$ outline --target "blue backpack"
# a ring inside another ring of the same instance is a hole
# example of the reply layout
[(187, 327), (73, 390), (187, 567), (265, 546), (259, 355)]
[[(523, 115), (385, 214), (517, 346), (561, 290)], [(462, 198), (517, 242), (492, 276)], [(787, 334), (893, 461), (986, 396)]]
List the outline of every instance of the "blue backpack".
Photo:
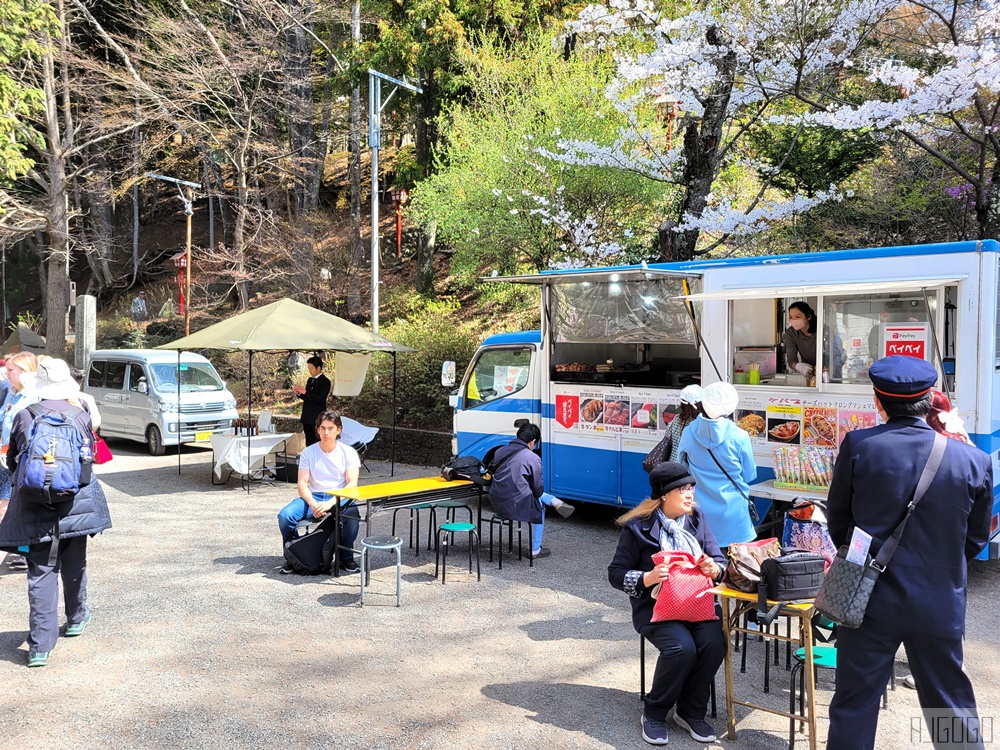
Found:
[(26, 440), (18, 458), (17, 471), (14, 478), (14, 485), (18, 490), (18, 496), (25, 501), (51, 505), (72, 501), (80, 490), (80, 486), (87, 483), (84, 474), (92, 462), (91, 441), (83, 436), (74, 419), (83, 412), (75, 406), (64, 412), (50, 411), (37, 403), (26, 408), (34, 418), (26, 432)]

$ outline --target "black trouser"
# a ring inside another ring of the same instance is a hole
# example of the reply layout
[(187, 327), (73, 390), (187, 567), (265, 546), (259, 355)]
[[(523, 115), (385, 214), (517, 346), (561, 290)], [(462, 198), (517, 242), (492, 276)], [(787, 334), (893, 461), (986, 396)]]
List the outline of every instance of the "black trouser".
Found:
[(87, 580), (86, 567), (87, 535), (60, 540), (58, 560), (54, 566), (49, 564), (51, 544), (46, 542), (31, 545), (26, 556), (29, 605), (29, 620), (28, 647), (30, 653), (50, 652), (56, 645), (59, 633), (59, 581), (61, 577), (67, 624), (75, 624), (84, 621), (89, 613), (87, 605)]
[(869, 750), (875, 747), (880, 699), (890, 678), (899, 644), (904, 645), (924, 716), (922, 724), (918, 717), (909, 717), (910, 745), (915, 747), (956, 748), (984, 748), (984, 736), (981, 732), (973, 686), (963, 670), (963, 643), (960, 635), (929, 635), (917, 632), (920, 623), (893, 622), (889, 623), (866, 619), (858, 629), (838, 628), (836, 689), (829, 710), (830, 722), (827, 746), (828, 750)]
[(725, 658), (726, 642), (720, 620), (694, 622), (668, 621), (653, 623), (640, 629), (640, 633), (658, 649), (659, 653), (654, 673), (652, 686), (644, 701), (645, 715), (654, 721), (665, 721), (670, 709), (676, 705), (677, 711), (684, 719), (703, 719), (707, 711), (711, 687), (715, 674)]
[(317, 432), (313, 423), (302, 422), (306, 445), (308, 446), (319, 442), (319, 437)]

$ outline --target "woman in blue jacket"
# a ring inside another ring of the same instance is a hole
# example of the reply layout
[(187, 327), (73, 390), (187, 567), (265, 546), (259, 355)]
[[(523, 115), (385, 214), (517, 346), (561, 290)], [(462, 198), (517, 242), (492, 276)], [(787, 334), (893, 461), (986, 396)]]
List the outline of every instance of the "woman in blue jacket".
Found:
[(731, 383), (715, 382), (704, 388), (702, 403), (703, 413), (684, 431), (679, 448), (679, 460), (687, 465), (699, 484), (699, 505), (708, 520), (720, 546), (724, 548), (735, 542), (751, 541), (756, 537), (748, 506), (749, 484), (756, 480), (757, 472), (753, 457), (749, 435), (728, 418), (738, 406), (738, 395)]
[(713, 728), (705, 719), (712, 681), (725, 656), (726, 644), (720, 620), (697, 622), (667, 621), (651, 622), (654, 606), (653, 589), (668, 577), (668, 565), (654, 566), (652, 559), (655, 552), (681, 550), (690, 552), (698, 562), (701, 571), (716, 581), (721, 579), (726, 561), (703, 514), (694, 504), (694, 479), (683, 464), (669, 461), (660, 464), (650, 473), (651, 497), (618, 519), (622, 529), (617, 549), (608, 570), (610, 584), (630, 595), (634, 629), (651, 642), (659, 651), (651, 689), (646, 695), (641, 723), (643, 737), (649, 744), (664, 745), (668, 743), (667, 716), (674, 707), (674, 722), (699, 742), (714, 742), (716, 738)]

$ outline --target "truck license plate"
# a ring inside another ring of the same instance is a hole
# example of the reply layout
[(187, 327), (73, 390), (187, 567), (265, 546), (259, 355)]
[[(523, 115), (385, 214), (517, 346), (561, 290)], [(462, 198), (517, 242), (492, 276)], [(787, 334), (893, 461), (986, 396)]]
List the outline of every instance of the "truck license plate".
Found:
[(210, 431), (205, 431), (201, 432), (195, 432), (195, 442), (209, 442), (211, 438), (212, 432)]

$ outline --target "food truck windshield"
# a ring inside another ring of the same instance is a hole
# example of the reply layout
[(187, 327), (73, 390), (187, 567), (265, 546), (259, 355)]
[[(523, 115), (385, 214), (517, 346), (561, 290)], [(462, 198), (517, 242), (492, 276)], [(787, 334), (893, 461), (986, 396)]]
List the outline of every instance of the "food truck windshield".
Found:
[(896, 288), (887, 292), (852, 292), (843, 285), (833, 293), (789, 296), (737, 297), (729, 301), (729, 331), (733, 349), (731, 380), (737, 384), (759, 384), (781, 387), (809, 387), (829, 391), (854, 391), (850, 386), (871, 386), (867, 371), (875, 361), (889, 355), (900, 354), (922, 358), (938, 366), (953, 383), (956, 336), (955, 305), (957, 286), (944, 284), (935, 288), (921, 288), (918, 281), (910, 288)]

